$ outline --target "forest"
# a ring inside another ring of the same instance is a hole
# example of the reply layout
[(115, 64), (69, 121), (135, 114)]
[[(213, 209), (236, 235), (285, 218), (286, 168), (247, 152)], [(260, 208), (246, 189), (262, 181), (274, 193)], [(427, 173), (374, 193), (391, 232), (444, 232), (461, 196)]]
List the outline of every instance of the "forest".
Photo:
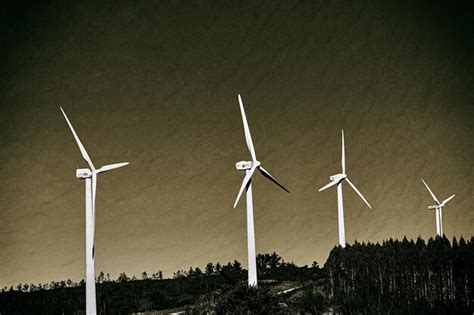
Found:
[[(248, 288), (246, 284), (247, 272), (237, 260), (226, 264), (210, 263), (203, 267), (193, 267), (175, 272), (172, 278), (164, 279), (161, 271), (130, 277), (122, 272), (117, 279), (111, 279), (110, 275), (100, 272), (97, 278), (97, 302), (98, 314), (126, 314), (153, 311), (159, 314), (175, 311), (183, 311), (189, 314), (315, 314), (330, 312), (347, 314), (356, 313), (377, 314), (384, 313), (407, 314), (472, 314), (474, 310), (474, 237), (467, 241), (463, 238), (450, 240), (444, 236), (426, 241), (420, 238), (416, 240), (387, 240), (382, 243), (355, 243), (344, 248), (337, 246), (332, 249), (326, 262), (322, 268), (315, 262), (310, 266), (298, 266), (292, 262), (288, 262), (276, 253), (258, 254), (257, 261), (259, 288)], [(78, 283), (68, 280), (45, 284), (20, 284), (15, 287), (3, 288), (0, 294), (0, 314), (84, 314), (85, 302), (85, 284), (83, 280)]]

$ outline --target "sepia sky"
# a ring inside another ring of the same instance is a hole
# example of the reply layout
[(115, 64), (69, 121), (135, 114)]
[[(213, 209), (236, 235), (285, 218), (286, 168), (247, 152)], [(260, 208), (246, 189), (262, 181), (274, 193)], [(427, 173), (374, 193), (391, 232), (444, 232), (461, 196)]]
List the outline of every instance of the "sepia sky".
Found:
[(0, 95), (0, 286), (68, 279), (78, 281), (84, 277), (84, 182), (75, 177), (75, 168), (86, 166), (58, 107), (65, 110), (96, 166), (129, 160), (130, 166), (99, 176), (96, 207), (96, 268), (117, 277), (122, 270), (129, 275), (163, 270), (167, 277), (178, 269), (237, 259), (247, 266), (245, 201), (232, 208), (244, 174), (235, 170), (235, 162), (251, 158), (246, 146), (236, 93), (242, 94), (256, 152), (264, 167), (291, 191), (289, 195), (258, 174), (254, 177), (254, 204), (257, 252), (275, 251), (296, 264), (324, 263), (337, 238), (337, 212), (336, 189), (318, 192), (329, 180), (329, 176), (340, 172), (340, 133), (345, 129), (347, 174), (374, 207), (371, 211), (347, 185), (343, 185), (347, 241), (382, 241), (389, 238), (429, 238), (435, 234), (435, 215), (427, 206), (434, 204), (419, 177), (423, 177), (440, 199), (457, 194), (443, 211), (444, 230), (448, 237), (471, 236), (474, 231), (473, 193), (474, 113), (474, 26), (472, 10), (459, 1), (456, 8), (440, 1), (272, 1), (255, 4), (251, 1), (145, 1), (64, 3), (58, 0), (39, 4), (1, 4)]

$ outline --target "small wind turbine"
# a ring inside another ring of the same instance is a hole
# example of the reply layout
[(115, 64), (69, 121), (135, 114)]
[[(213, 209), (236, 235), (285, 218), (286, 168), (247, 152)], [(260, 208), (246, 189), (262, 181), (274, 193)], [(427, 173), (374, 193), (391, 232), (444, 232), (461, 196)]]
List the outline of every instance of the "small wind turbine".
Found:
[(454, 194), (446, 199), (440, 203), (439, 201), (427, 184), (423, 179), (421, 179), (424, 184), (434, 200), (437, 204), (435, 205), (429, 206), (428, 209), (435, 209), (436, 221), (436, 232), (437, 236), (441, 236), (445, 233), (443, 233), (442, 214), (442, 209), (449, 201), (455, 197), (455, 195)]
[(326, 185), (319, 190), (320, 192), (332, 186), (337, 185), (338, 211), (338, 219), (339, 239), (339, 243), (343, 249), (346, 245), (345, 236), (344, 215), (343, 204), (342, 183), (345, 179), (348, 183), (367, 205), (371, 210), (372, 207), (361, 193), (352, 182), (348, 179), (345, 169), (345, 155), (344, 136), (344, 132), (342, 129), (342, 173), (331, 176), (330, 177), (331, 182)]
[(97, 175), (101, 173), (122, 167), (129, 164), (128, 162), (106, 165), (98, 169), (95, 168), (90, 158), (61, 106), (60, 108), (63, 114), (75, 139), (84, 159), (88, 164), (90, 168), (76, 169), (76, 178), (85, 179), (85, 195), (86, 205), (85, 209), (86, 239), (86, 314), (91, 315), (96, 315), (96, 302), (95, 279), (94, 246), (95, 222), (95, 203), (97, 179)]
[(241, 161), (236, 163), (236, 170), (245, 170), (246, 174), (244, 178), (240, 189), (234, 204), (234, 209), (236, 206), (245, 188), (246, 190), (247, 212), (247, 230), (248, 252), (248, 285), (256, 287), (257, 283), (256, 255), (255, 250), (254, 218), (253, 213), (252, 187), (251, 178), (257, 168), (262, 175), (277, 185), (288, 193), (290, 192), (284, 187), (267, 171), (261, 166), (261, 162), (257, 160), (249, 128), (240, 94), (238, 94), (238, 98), (242, 117), (246, 142), (252, 158), (252, 161)]

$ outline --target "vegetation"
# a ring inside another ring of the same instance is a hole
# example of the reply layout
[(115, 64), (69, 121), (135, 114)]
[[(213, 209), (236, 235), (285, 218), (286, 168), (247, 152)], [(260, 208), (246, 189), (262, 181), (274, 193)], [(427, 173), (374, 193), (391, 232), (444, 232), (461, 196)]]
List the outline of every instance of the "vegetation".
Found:
[[(276, 253), (257, 255), (257, 267), (260, 281), (258, 288), (248, 288), (246, 284), (246, 271), (238, 261), (230, 262), (224, 265), (208, 263), (203, 270), (197, 267), (175, 272), (172, 279), (164, 279), (161, 271), (150, 274), (143, 272), (138, 280), (135, 276), (130, 277), (122, 272), (115, 281), (101, 271), (97, 279), (97, 305), (99, 314), (124, 314), (154, 310), (179, 309), (191, 314), (316, 314), (329, 311), (341, 313), (401, 313), (416, 314), (439, 313), (473, 314), (474, 308), (474, 238), (469, 241), (453, 239), (452, 243), (445, 237), (426, 241), (419, 238), (415, 241), (404, 239), (400, 241), (391, 239), (380, 244), (356, 243), (345, 248), (334, 247), (323, 269), (315, 262), (310, 266), (297, 266), (291, 262), (286, 262)], [(77, 283), (67, 280), (48, 284), (24, 285), (3, 289), (0, 295), (0, 314), (84, 314), (85, 281)]]
[(249, 288), (246, 283), (241, 283), (231, 286), (226, 286), (210, 299), (202, 298), (195, 306), (189, 307), (185, 310), (189, 314), (246, 314), (250, 313), (255, 314), (283, 314), (285, 309), (283, 307), (279, 302), (278, 296), (271, 292), (269, 286), (257, 287), (259, 288), (251, 287)]
[(458, 243), (455, 237), (451, 245), (446, 237), (439, 237), (434, 240), (430, 239), (427, 244), (420, 238), (416, 241), (404, 239), (400, 241), (390, 239), (382, 244), (364, 244), (356, 243), (343, 249), (339, 247), (332, 250), (325, 266), (326, 286), (328, 296), (337, 309), (343, 312), (354, 310), (364, 313), (371, 312), (382, 313), (388, 310), (399, 313), (428, 313), (435, 310), (440, 313), (473, 314), (474, 307), (474, 238), (467, 243), (462, 237)]

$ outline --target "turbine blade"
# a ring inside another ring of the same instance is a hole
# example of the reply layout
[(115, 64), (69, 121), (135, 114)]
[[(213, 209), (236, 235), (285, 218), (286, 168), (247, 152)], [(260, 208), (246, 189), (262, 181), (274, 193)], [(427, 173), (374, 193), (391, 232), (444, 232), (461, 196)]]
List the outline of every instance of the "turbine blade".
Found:
[(91, 169), (92, 170), (93, 170), (94, 172), (95, 168), (87, 152), (82, 144), (73, 127), (61, 106), (60, 108), (66, 120), (75, 139), (83, 157), (89, 165)]
[(236, 207), (241, 196), (243, 192), (250, 180), (256, 168), (256, 166), (252, 166), (252, 167), (249, 172), (248, 172), (244, 178), (240, 189), (234, 204), (234, 208)]
[(344, 130), (342, 130), (342, 149), (341, 153), (342, 155), (341, 159), (342, 169), (342, 173), (345, 174), (345, 151), (344, 134)]
[(440, 203), (438, 199), (431, 190), (425, 181), (421, 178), (422, 181), (431, 195), (435, 202), (436, 201), (438, 204), (439, 206)]
[(119, 163), (107, 165), (102, 166), (97, 172), (98, 173), (106, 172), (115, 169), (120, 168), (129, 164), (129, 162), (121, 162), (123, 163)]
[(242, 117), (246, 142), (249, 150), (252, 157), (253, 162), (257, 161), (255, 152), (248, 124), (242, 100), (240, 94), (238, 94), (238, 98)]
[(446, 205), (449, 201), (455, 197), (454, 193), (453, 195), (446, 199), (441, 203), (441, 207), (442, 206)]
[(288, 190), (281, 184), (267, 171), (261, 166), (257, 167), (262, 175), (270, 180), (284, 190), (289, 193), (291, 192)]
[(350, 185), (356, 192), (367, 205), (371, 210), (372, 208), (371, 206), (366, 199), (356, 187), (347, 177), (346, 180)]
[(333, 181), (332, 181), (326, 185), (319, 189), (319, 193), (320, 192), (324, 190), (337, 184), (340, 181), (335, 180)]

